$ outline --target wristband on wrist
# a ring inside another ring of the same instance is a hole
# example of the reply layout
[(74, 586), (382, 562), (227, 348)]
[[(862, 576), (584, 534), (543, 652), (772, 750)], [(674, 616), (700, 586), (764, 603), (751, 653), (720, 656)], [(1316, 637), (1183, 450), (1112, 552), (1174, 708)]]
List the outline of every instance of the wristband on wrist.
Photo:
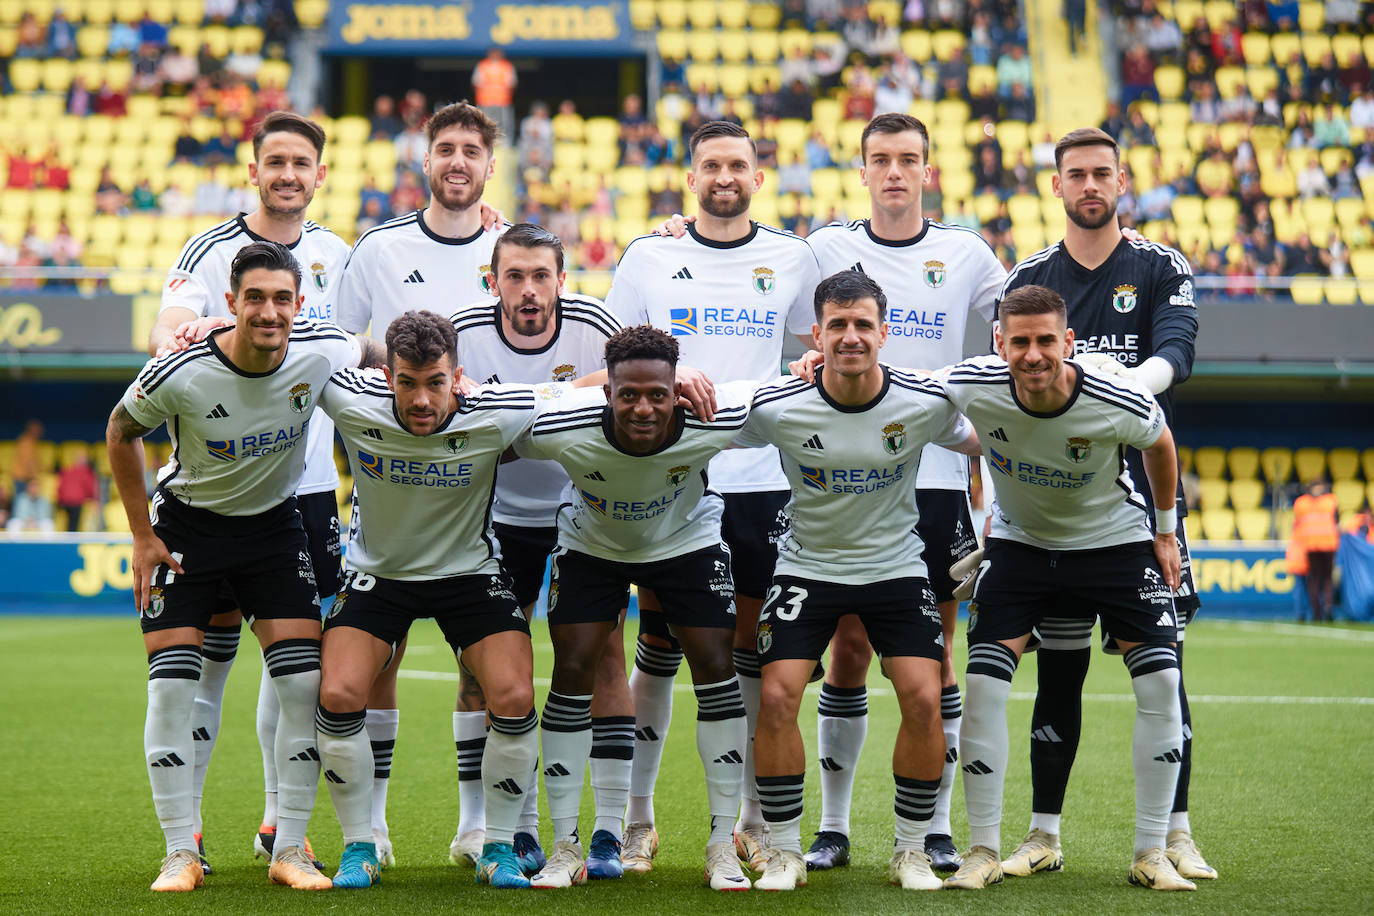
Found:
[(1156, 534), (1171, 534), (1175, 532), (1177, 527), (1177, 511), (1176, 507), (1172, 507), (1164, 510), (1159, 509), (1155, 509)]

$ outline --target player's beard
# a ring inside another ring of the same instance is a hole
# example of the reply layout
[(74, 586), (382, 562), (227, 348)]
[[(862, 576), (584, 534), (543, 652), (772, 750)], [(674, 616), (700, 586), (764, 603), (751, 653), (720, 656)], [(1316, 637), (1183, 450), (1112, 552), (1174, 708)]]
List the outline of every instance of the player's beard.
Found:
[(429, 182), (431, 200), (449, 210), (466, 210), (480, 200), (484, 191), (485, 179), (482, 175), (468, 174), (469, 182), (463, 189), (453, 189), (444, 183), (445, 175), (430, 175)]
[(1095, 230), (1103, 228), (1116, 216), (1118, 203), (1116, 199), (1098, 199), (1103, 206), (1102, 212), (1098, 218), (1092, 220), (1080, 211), (1081, 201), (1073, 206), (1065, 206), (1066, 214), (1071, 221), (1080, 228), (1087, 230)]
[(282, 217), (297, 217), (305, 213), (313, 198), (314, 188), (303, 183), (299, 186), (301, 191), (300, 202), (297, 206), (282, 206), (274, 204), (272, 191), (270, 187), (264, 188), (260, 187), (260, 201), (262, 208), (275, 216)]
[(526, 318), (520, 311), (520, 307), (524, 305), (523, 301), (517, 306), (508, 306), (503, 300), (501, 307), (505, 312), (507, 320), (517, 335), (525, 337), (537, 337), (546, 331), (554, 313), (555, 303), (544, 304), (536, 301), (531, 304), (541, 307), (540, 315)]
[(751, 204), (751, 190), (738, 181), (735, 185), (737, 194), (733, 201), (725, 200), (717, 200), (713, 195), (718, 186), (712, 185), (704, 195), (699, 195), (699, 205), (702, 211), (714, 217), (722, 219), (730, 219), (748, 212)]

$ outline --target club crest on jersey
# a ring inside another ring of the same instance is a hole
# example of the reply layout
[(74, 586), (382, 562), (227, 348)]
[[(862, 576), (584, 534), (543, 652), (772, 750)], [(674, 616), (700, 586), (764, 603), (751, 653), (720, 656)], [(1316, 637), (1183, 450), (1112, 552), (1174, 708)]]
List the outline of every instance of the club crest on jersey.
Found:
[(827, 488), (826, 481), (825, 469), (798, 465), (798, 469), (802, 476), (802, 483), (807, 486), (824, 492)]
[(314, 261), (310, 266), (312, 280), (318, 291), (324, 292), (328, 285), (328, 281), (325, 270), (325, 265), (319, 261)]
[(604, 497), (600, 497), (590, 493), (585, 490), (579, 490), (584, 501), (589, 508), (601, 515), (606, 515), (607, 511), (607, 501)]
[(1081, 463), (1087, 460), (1091, 454), (1092, 444), (1091, 439), (1080, 437), (1068, 437), (1066, 445), (1066, 454), (1069, 459), (1077, 463)]
[(669, 485), (673, 486), (677, 486), (683, 483), (687, 478), (690, 472), (690, 466), (677, 466), (670, 469), (667, 473), (666, 478)]
[(486, 295), (495, 295), (488, 278), (491, 268), (491, 264), (485, 264), (478, 267), (479, 277), (479, 284)]
[(762, 295), (769, 295), (774, 291), (775, 274), (772, 269), (765, 267), (754, 268), (752, 284), (756, 292)]
[(376, 480), (383, 479), (382, 466), (383, 459), (381, 455), (374, 455), (361, 451), (357, 452), (359, 460), (359, 468), (366, 477)]
[(311, 386), (305, 382), (294, 385), (290, 390), (289, 395), (290, 405), (293, 410), (299, 413), (303, 413), (309, 408), (311, 401)]
[(693, 308), (676, 308), (670, 310), (670, 331), (673, 336), (687, 336), (696, 335), (699, 330), (697, 320), (697, 310)]
[(538, 398), (543, 399), (554, 399), (559, 398), (563, 395), (563, 390), (559, 385), (551, 384), (543, 384), (535, 387), (535, 393)]
[(576, 378), (577, 374), (575, 365), (569, 364), (563, 364), (554, 368), (552, 374), (553, 380), (559, 382), (569, 382)]
[(149, 619), (154, 619), (158, 617), (163, 613), (165, 606), (165, 601), (162, 588), (158, 586), (150, 586), (149, 602), (143, 613), (144, 616)]
[(209, 455), (220, 460), (232, 462), (236, 459), (235, 446), (236, 440), (207, 440), (206, 445)]
[(771, 649), (773, 642), (773, 635), (771, 629), (771, 624), (764, 623), (759, 625), (757, 632), (757, 650), (759, 654), (767, 654)]
[(467, 447), (469, 439), (469, 434), (465, 431), (451, 434), (445, 437), (445, 446), (448, 452), (452, 454), (457, 454)]
[(924, 263), (923, 279), (928, 286), (932, 288), (938, 288), (944, 285), (946, 278), (946, 268), (944, 262), (937, 260), (929, 260)]
[(1115, 288), (1112, 300), (1112, 305), (1115, 310), (1123, 314), (1131, 312), (1137, 304), (1137, 291), (1135, 286), (1128, 284), (1123, 284)]
[(894, 422), (884, 427), (882, 431), (883, 444), (886, 451), (895, 455), (906, 445), (906, 432), (903, 424)]

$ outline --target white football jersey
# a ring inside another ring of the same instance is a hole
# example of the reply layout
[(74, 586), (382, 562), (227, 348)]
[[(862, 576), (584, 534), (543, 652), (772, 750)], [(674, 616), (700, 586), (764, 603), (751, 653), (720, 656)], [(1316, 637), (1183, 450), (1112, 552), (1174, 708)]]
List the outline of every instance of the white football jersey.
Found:
[(285, 358), (279, 367), (266, 375), (249, 374), (233, 366), (216, 341), (229, 329), (219, 330), (186, 350), (150, 360), (127, 390), (121, 403), (135, 421), (151, 429), (166, 423), (173, 447), (170, 462), (158, 471), (158, 482), (185, 504), (231, 516), (255, 515), (274, 507), (296, 492), (306, 458), (305, 444), (309, 428), (325, 418), (312, 413), (331, 373), (358, 364), (361, 357), (358, 340), (333, 324), (297, 321), (293, 326)]
[(676, 427), (664, 446), (647, 456), (628, 453), (615, 443), (609, 406), (600, 388), (577, 389), (561, 403), (544, 403), (529, 433), (515, 442), (518, 455), (559, 461), (571, 480), (557, 514), (558, 545), (602, 558), (633, 563), (649, 562), (679, 556), (720, 543), (723, 501), (708, 478), (708, 463), (737, 436), (747, 419), (755, 382), (719, 384), (716, 389), (717, 409), (714, 422), (706, 423), (679, 406), (676, 410)]
[[(885, 364), (932, 371), (961, 361), (968, 314), (974, 311), (991, 322), (997, 296), (1008, 274), (979, 232), (928, 220), (916, 237), (897, 241), (880, 239), (873, 233), (869, 219), (823, 226), (807, 238), (820, 263), (823, 278), (845, 269), (859, 270), (877, 282), (888, 298), (887, 320), (890, 330), (881, 356)], [(968, 490), (968, 458), (930, 444), (923, 454), (917, 484), (922, 489)]]
[(957, 446), (972, 430), (936, 382), (884, 366), (884, 387), (873, 401), (857, 408), (832, 402), (820, 384), (787, 377), (758, 390), (740, 445), (769, 442), (778, 447), (793, 496), (787, 508), (793, 524), (779, 547), (776, 573), (844, 584), (862, 584), (908, 576), (927, 577), (921, 554), (925, 547), (917, 533), (916, 479), (926, 443)]
[[(565, 295), (560, 297), (554, 320), (557, 324), (554, 338), (546, 345), (536, 349), (520, 348), (520, 338), (508, 338), (502, 329), (497, 299), (489, 299), (451, 315), (458, 336), (458, 360), (466, 376), (484, 384), (566, 382), (604, 368), (605, 342), (621, 328), (602, 303), (591, 297)], [(523, 527), (546, 527), (554, 525), (555, 517), (568, 477), (556, 462), (522, 458), (502, 465), (497, 474), (496, 501), (493, 512), (496, 522)]]
[[(241, 213), (188, 240), (163, 287), (160, 311), (173, 307), (186, 308), (203, 317), (232, 317), (226, 303), (232, 260), (245, 245), (265, 239), (250, 231)], [(298, 318), (307, 321), (334, 321), (336, 317), (336, 293), (349, 252), (347, 244), (330, 230), (310, 220), (305, 220), (300, 238), (290, 248), (301, 270), (301, 291), (305, 299)], [(309, 424), (305, 469), (296, 492), (302, 495), (336, 490), (339, 480), (333, 458), (333, 425), (322, 415)]]
[[(634, 240), (623, 253), (607, 298), (607, 305), (624, 326), (647, 323), (671, 333), (680, 344), (682, 364), (704, 371), (713, 382), (769, 381), (778, 377), (786, 333), (809, 334), (814, 318), (813, 293), (821, 277), (816, 259), (805, 239), (755, 222), (747, 236), (733, 243), (719, 243), (700, 237), (692, 225), (681, 239), (649, 235)], [(787, 489), (776, 456), (729, 452), (721, 454), (711, 465), (712, 487), (720, 492), (757, 492)]]
[(394, 319), (408, 310), (428, 310), (444, 316), (492, 294), (486, 280), (495, 241), (510, 225), (506, 222), (464, 238), (449, 238), (436, 234), (425, 222), (423, 209), (392, 219), (365, 232), (354, 244), (339, 291), (339, 323), (347, 330), (360, 334), (367, 332), (378, 341), (384, 341), (386, 330)]
[(472, 398), (463, 398), (446, 424), (427, 436), (415, 436), (398, 422), (394, 397), (380, 369), (340, 371), (329, 380), (320, 407), (333, 418), (344, 442), (353, 472), (360, 524), (354, 524), (345, 558), (348, 568), (391, 579), (426, 580), (460, 575), (500, 573), (499, 552), (491, 526), (491, 507), (497, 467), (502, 454), (534, 418), (536, 395), (531, 387), (506, 385), (488, 387)]
[(1122, 445), (1146, 450), (1157, 441), (1166, 425), (1162, 409), (1146, 389), (1114, 375), (1108, 376), (1082, 364), (1065, 362), (1078, 370), (1074, 390), (1066, 407), (1047, 415), (1032, 412), (1015, 397), (1007, 364), (997, 356), (980, 356), (956, 365), (942, 376), (944, 390), (976, 428), (997, 489), (992, 511), (991, 535), (1049, 549), (1089, 549), (1152, 539), (1145, 504), (1124, 462)]

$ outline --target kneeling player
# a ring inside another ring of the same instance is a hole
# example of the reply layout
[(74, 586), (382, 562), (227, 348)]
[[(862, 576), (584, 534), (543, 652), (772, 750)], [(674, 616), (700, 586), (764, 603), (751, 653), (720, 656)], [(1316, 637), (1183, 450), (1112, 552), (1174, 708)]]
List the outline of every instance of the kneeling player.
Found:
[(1122, 447), (1140, 448), (1155, 505), (1170, 505), (1176, 485), (1176, 451), (1162, 411), (1148, 390), (1067, 360), (1075, 347), (1061, 296), (1045, 287), (1025, 286), (1003, 299), (995, 338), (1000, 357), (975, 358), (949, 369), (943, 388), (989, 443), (987, 458), (997, 481), (997, 498), (985, 555), (978, 569), (970, 609), (966, 706), (961, 751), (972, 847), (946, 887), (979, 888), (1002, 881), (1000, 833), (1002, 791), (1008, 752), (1006, 708), (1012, 677), (1031, 632), (1044, 618), (1100, 615), (1106, 630), (1121, 647), (1137, 701), (1133, 756), (1136, 786), (1136, 837), (1130, 882), (1160, 890), (1193, 890), (1196, 886), (1179, 875), (1163, 849), (1181, 754), (1182, 732), (1173, 591), (1180, 577), (1175, 510), (1156, 510), (1156, 533), (1152, 539), (1144, 504), (1119, 456)]
[[(759, 389), (742, 444), (776, 443), (791, 487), (791, 532), (780, 546), (777, 572), (758, 624), (757, 647), (762, 668), (762, 698), (755, 740), (756, 781), (773, 843), (756, 889), (790, 890), (807, 882), (800, 837), (805, 756), (797, 718), (803, 692), (841, 617), (857, 613), (897, 693), (902, 716), (892, 760), (895, 785), (895, 850), (889, 868), (889, 880), (905, 888), (932, 890), (941, 886), (923, 846), (934, 811), (945, 755), (940, 709), (943, 638), (940, 617), (922, 558), (914, 484), (923, 447), (929, 442), (978, 455), (978, 439), (936, 383), (879, 364), (878, 352), (887, 337), (886, 296), (874, 281), (859, 271), (842, 271), (824, 280), (815, 290), (816, 346), (825, 353), (825, 366), (811, 383), (797, 378)], [(814, 440), (824, 432), (824, 450), (815, 449)]]
[(392, 322), (386, 333), (386, 373), (348, 371), (332, 376), (321, 402), (343, 438), (354, 474), (360, 520), (348, 548), (348, 577), (325, 622), (322, 681), (316, 727), (325, 774), (343, 830), (345, 849), (334, 887), (367, 887), (376, 882), (378, 865), (371, 824), (373, 758), (365, 728), (365, 704), (374, 680), (388, 665), (415, 618), (431, 616), (486, 694), (491, 730), (482, 763), (487, 826), (477, 879), (496, 887), (529, 887), (512, 848), (514, 830), (538, 755), (529, 628), (500, 565), (491, 534), (490, 504), (496, 469), (503, 453), (532, 420), (537, 397), (529, 387), (493, 386), (471, 399), (457, 395), (456, 335), (449, 320), (430, 312), (407, 312)]

